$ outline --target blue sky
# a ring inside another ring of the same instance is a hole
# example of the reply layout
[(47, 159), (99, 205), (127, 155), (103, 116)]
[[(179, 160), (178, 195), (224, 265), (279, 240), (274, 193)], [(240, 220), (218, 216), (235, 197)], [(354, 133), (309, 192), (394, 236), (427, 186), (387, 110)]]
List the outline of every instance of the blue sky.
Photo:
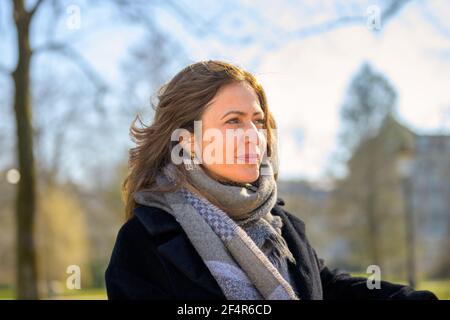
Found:
[[(383, 1), (224, 1), (219, 8), (206, 1), (176, 1), (178, 7), (189, 16), (184, 18), (170, 7), (161, 5), (154, 8), (155, 24), (183, 47), (189, 62), (205, 59), (224, 59), (251, 70), (263, 84), (272, 110), (279, 125), (280, 147), (280, 177), (285, 178), (303, 178), (311, 180), (323, 180), (333, 160), (339, 128), (339, 109), (344, 99), (349, 82), (363, 62), (367, 61), (378, 71), (383, 73), (395, 87), (399, 95), (398, 110), (400, 120), (419, 133), (450, 132), (450, 31), (450, 24), (443, 23), (450, 14), (450, 3), (446, 1), (412, 1), (390, 21), (378, 32), (370, 31), (364, 23), (345, 26), (322, 34), (305, 37), (296, 36), (294, 30), (326, 21), (342, 15), (363, 15), (370, 4), (383, 5)], [(129, 48), (142, 38), (142, 29), (118, 20), (108, 8), (96, 11), (87, 10), (86, 1), (71, 1), (81, 6), (81, 30), (68, 30), (63, 19), (56, 33), (60, 37), (72, 36), (81, 39), (74, 42), (84, 56), (113, 88), (121, 89), (121, 63), (126, 57)], [(0, 60), (3, 65), (13, 66), (16, 54), (9, 43), (14, 36), (5, 16), (10, 9), (7, 1), (0, 6)], [(126, 145), (128, 128), (126, 123), (116, 131), (121, 145)], [(184, 60), (174, 64), (169, 76), (173, 75), (183, 66)], [(122, 147), (110, 152), (124, 152)], [(36, 36), (35, 43), (43, 40)], [(208, 22), (210, 27), (203, 28)]]

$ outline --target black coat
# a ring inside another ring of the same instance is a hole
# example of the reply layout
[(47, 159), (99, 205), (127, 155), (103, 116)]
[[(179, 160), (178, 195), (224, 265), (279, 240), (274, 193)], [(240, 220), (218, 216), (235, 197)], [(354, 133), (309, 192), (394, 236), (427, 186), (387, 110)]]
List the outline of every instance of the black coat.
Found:
[[(119, 232), (105, 276), (108, 299), (226, 299), (217, 283), (177, 221), (169, 214), (158, 208), (139, 205), (134, 211), (134, 216), (123, 225)], [(280, 216), (283, 222), (282, 234), (298, 264), (291, 265), (301, 300), (303, 299), (437, 299), (433, 293), (426, 291), (414, 291), (409, 287), (381, 281), (381, 289), (367, 289), (366, 278), (356, 278), (336, 270), (330, 270), (316, 254), (306, 238), (304, 222), (283, 209), (284, 201), (279, 198), (271, 213)]]

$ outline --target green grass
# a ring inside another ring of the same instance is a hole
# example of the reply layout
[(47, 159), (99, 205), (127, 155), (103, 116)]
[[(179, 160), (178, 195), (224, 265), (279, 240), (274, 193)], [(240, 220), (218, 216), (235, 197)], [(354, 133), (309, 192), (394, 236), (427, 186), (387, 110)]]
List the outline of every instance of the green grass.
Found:
[(0, 288), (0, 300), (11, 299), (13, 299), (13, 294), (14, 296), (13, 290), (9, 288)]
[[(450, 279), (439, 279), (437, 280), (425, 280), (419, 281), (416, 287), (416, 290), (427, 290), (433, 292), (439, 299), (444, 300), (450, 300)], [(408, 283), (404, 280), (386, 279), (381, 279), (394, 283), (406, 285)], [(367, 278), (369, 275), (365, 273), (351, 273), (352, 276), (358, 277), (362, 277)]]
[[(103, 300), (107, 299), (106, 291), (102, 288), (86, 288), (88, 289), (73, 290), (69, 290), (57, 296), (50, 298), (54, 299), (85, 300)], [(442, 279), (440, 280), (425, 280), (418, 283), (417, 290), (427, 290), (431, 291), (437, 295), (439, 299), (444, 300), (450, 300), (450, 279)], [(0, 288), (0, 300), (5, 299), (14, 299), (14, 293), (12, 289), (8, 288)], [(364, 273), (352, 273), (353, 276), (358, 276), (367, 278), (368, 275)], [(398, 281), (387, 279), (387, 281), (400, 284), (407, 284), (403, 281)]]
[(450, 279), (447, 279), (443, 280), (428, 280), (420, 282), (419, 283), (417, 287), (418, 290), (427, 290), (431, 291), (436, 294), (436, 295), (439, 299), (446, 300), (450, 300)]
[(70, 290), (67, 291), (62, 294), (52, 298), (53, 299), (58, 299), (79, 300), (105, 300), (107, 299), (106, 290), (102, 288), (88, 288), (90, 289)]
[[(86, 288), (88, 289), (72, 290), (68, 290), (56, 296), (49, 298), (42, 298), (45, 299), (50, 299), (73, 300), (103, 300), (107, 299), (106, 290), (102, 288)], [(12, 289), (0, 289), (0, 300), (9, 299), (14, 299), (14, 293)]]

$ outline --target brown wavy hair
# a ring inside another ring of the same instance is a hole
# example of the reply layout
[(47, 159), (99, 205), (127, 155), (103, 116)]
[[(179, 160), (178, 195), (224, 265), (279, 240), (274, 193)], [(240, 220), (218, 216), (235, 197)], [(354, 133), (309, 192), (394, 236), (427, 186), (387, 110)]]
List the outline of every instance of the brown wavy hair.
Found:
[[(174, 144), (171, 140), (172, 131), (182, 128), (194, 133), (194, 120), (200, 120), (207, 105), (213, 98), (221, 87), (236, 82), (246, 82), (254, 89), (258, 97), (260, 105), (265, 115), (265, 123), (264, 127), (267, 131), (267, 156), (271, 157), (275, 138), (273, 131), (276, 126), (275, 120), (269, 110), (265, 93), (262, 87), (252, 74), (235, 65), (223, 61), (209, 60), (191, 64), (183, 69), (157, 91), (157, 103), (152, 105), (155, 110), (153, 122), (150, 126), (145, 125), (139, 115), (133, 120), (130, 130), (130, 135), (136, 146), (129, 150), (128, 172), (122, 186), (122, 195), (125, 202), (126, 218), (131, 218), (136, 204), (133, 197), (133, 193), (139, 190), (149, 188), (154, 185), (154, 180), (159, 170), (171, 160), (171, 152)], [(184, 165), (177, 166), (179, 180), (173, 190), (178, 188), (187, 181)], [(277, 171), (274, 178), (277, 179)]]

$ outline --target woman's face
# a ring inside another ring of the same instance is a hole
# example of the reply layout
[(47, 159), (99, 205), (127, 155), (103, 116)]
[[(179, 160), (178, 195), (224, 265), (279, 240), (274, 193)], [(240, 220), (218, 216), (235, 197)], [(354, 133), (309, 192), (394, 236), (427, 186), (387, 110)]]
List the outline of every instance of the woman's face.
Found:
[(203, 167), (208, 174), (215, 179), (243, 183), (251, 183), (259, 178), (259, 167), (266, 149), (266, 136), (264, 130), (264, 114), (259, 102), (258, 97), (254, 90), (247, 82), (229, 84), (221, 88), (206, 108), (202, 118), (202, 138)]

